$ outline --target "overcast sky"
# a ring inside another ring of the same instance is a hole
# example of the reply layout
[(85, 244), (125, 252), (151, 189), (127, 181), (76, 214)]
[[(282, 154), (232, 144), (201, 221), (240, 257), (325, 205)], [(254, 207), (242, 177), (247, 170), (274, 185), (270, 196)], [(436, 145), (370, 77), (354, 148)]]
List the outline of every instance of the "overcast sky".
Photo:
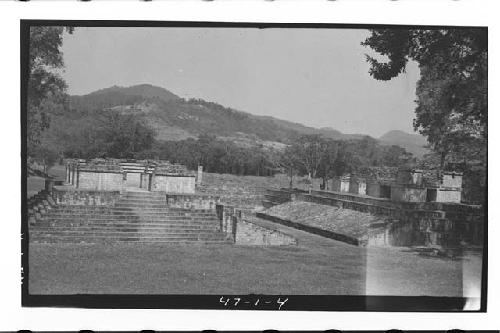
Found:
[(404, 74), (388, 82), (374, 80), (368, 73), (369, 68), (364, 56), (371, 51), (359, 44), (369, 35), (367, 30), (341, 29), (293, 29), (211, 28), (77, 28), (72, 35), (65, 35), (62, 49), (66, 67), (64, 75), (71, 94), (84, 94), (114, 85), (125, 86), (147, 83), (163, 87), (182, 97), (200, 98), (254, 114), (272, 116), (316, 127), (332, 127), (346, 133), (362, 133), (377, 137), (390, 130), (396, 129), (413, 133), (412, 122), (414, 115), (415, 86), (419, 75), (418, 67), (412, 63)]

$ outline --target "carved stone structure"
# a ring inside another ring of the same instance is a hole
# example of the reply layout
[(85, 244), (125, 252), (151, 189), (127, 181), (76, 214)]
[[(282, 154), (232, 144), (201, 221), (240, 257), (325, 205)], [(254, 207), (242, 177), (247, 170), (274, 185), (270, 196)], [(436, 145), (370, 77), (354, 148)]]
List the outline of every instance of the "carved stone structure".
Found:
[(186, 167), (182, 165), (169, 163), (168, 161), (130, 160), (106, 159), (95, 159), (87, 161), (79, 159), (68, 160), (66, 164), (66, 184), (71, 185), (79, 189), (102, 191), (122, 191), (127, 188), (139, 188), (150, 191), (158, 191), (170, 193), (195, 193), (195, 181), (196, 175), (188, 171)]
[(365, 170), (358, 175), (346, 175), (332, 179), (333, 191), (344, 193), (358, 194), (381, 198), (385, 198), (401, 202), (438, 202), (461, 203), (462, 194), (462, 173), (434, 170), (422, 170), (407, 168), (369, 168), (369, 170)]

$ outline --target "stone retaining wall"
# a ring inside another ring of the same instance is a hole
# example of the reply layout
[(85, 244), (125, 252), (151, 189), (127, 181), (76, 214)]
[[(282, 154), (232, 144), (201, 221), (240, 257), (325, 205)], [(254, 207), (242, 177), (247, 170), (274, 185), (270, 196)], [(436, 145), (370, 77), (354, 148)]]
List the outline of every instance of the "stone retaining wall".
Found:
[(174, 193), (195, 193), (196, 180), (194, 175), (153, 175), (153, 183), (151, 187), (151, 191), (158, 191)]
[(69, 190), (59, 190), (54, 188), (52, 192), (52, 197), (57, 205), (75, 205), (98, 206), (109, 206), (113, 205), (119, 199), (120, 195), (120, 191), (100, 191), (78, 190), (73, 189)]
[(221, 231), (227, 235), (227, 239), (232, 239), (237, 245), (268, 245), (272, 246), (289, 245), (296, 245), (297, 243), (296, 239), (279, 231), (260, 226), (245, 219), (245, 213), (241, 210), (232, 206), (227, 206), (219, 204), (216, 207), (216, 212), (221, 224)]
[(166, 199), (167, 205), (172, 208), (177, 208), (192, 209), (196, 210), (201, 209), (208, 210), (215, 210), (217, 205), (220, 201), (219, 197), (210, 195), (183, 194), (176, 194), (166, 193)]
[(124, 175), (120, 172), (111, 172), (89, 171), (77, 171), (75, 186), (79, 189), (101, 191), (121, 191), (124, 187)]
[(308, 232), (314, 234), (340, 241), (350, 244), (355, 245), (363, 245), (362, 241), (350, 236), (338, 233), (299, 223), (284, 219), (274, 216), (259, 212), (260, 213), (255, 213), (257, 217), (287, 226), (291, 227)]
[(287, 245), (297, 245), (297, 240), (293, 237), (278, 231), (262, 227), (254, 223), (242, 219), (237, 222), (237, 227), (235, 243), (238, 245), (270, 245), (274, 246)]
[(298, 193), (293, 195), (293, 200), (298, 200), (326, 205), (336, 206), (341, 208), (354, 210), (379, 215), (383, 215), (393, 219), (404, 221), (446, 219), (456, 222), (475, 222), (482, 223), (484, 220), (484, 213), (481, 207), (461, 204), (440, 203), (432, 202), (426, 203), (394, 202), (386, 199), (352, 195), (323, 191), (311, 191), (312, 194)]

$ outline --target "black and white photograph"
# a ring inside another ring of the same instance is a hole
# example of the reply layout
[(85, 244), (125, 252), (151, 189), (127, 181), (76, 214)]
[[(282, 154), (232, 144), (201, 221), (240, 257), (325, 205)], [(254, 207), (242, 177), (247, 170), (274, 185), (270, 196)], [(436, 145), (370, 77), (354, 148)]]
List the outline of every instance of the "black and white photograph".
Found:
[(23, 161), (23, 306), (199, 308), (257, 310), (477, 311), (486, 311), (488, 80), (488, 28), (480, 26), (432, 26), (132, 21), (48, 21), (22, 20), (21, 25), (21, 81)]

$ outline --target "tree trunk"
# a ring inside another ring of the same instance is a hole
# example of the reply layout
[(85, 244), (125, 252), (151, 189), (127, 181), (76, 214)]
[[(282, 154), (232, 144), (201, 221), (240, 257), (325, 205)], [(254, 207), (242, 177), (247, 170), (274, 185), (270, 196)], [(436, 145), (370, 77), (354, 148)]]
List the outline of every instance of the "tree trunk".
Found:
[(446, 154), (447, 153), (443, 151), (441, 152), (440, 161), (440, 167), (442, 171), (444, 168)]

